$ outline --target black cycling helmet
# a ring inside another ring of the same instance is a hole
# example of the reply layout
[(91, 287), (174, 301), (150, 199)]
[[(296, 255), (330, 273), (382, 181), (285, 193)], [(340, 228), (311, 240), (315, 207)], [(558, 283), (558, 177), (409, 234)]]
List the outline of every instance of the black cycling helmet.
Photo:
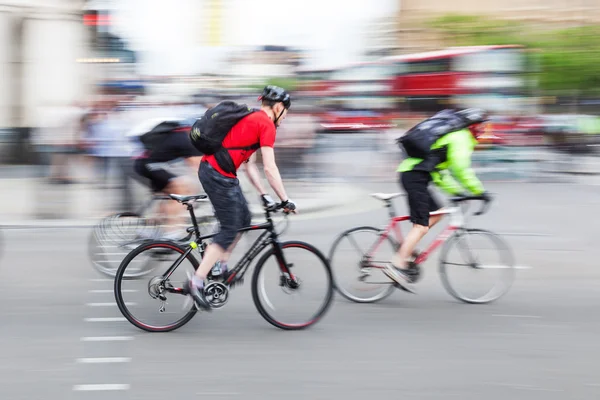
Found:
[(488, 114), (485, 110), (477, 108), (468, 108), (456, 112), (467, 121), (468, 121), (469, 125), (482, 123), (489, 119)]
[(289, 94), (282, 88), (277, 86), (269, 85), (264, 88), (259, 100), (263, 100), (277, 102), (282, 102), (285, 108), (289, 109), (291, 105), (291, 99)]

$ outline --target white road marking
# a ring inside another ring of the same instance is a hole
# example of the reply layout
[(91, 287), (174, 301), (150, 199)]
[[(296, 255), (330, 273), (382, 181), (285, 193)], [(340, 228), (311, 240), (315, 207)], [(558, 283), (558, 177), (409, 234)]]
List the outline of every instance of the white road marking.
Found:
[(74, 391), (115, 391), (130, 390), (130, 384), (85, 384), (83, 385), (75, 385), (73, 388)]
[(103, 278), (96, 278), (94, 279), (90, 279), (90, 281), (95, 282), (114, 282), (114, 280), (113, 279)]
[(101, 357), (97, 358), (81, 358), (77, 359), (77, 363), (91, 364), (108, 363), (126, 363), (131, 361), (131, 358), (123, 357)]
[(105, 317), (101, 318), (85, 318), (84, 321), (87, 322), (120, 322), (125, 321), (127, 320), (123, 317)]
[(82, 336), (81, 341), (88, 342), (93, 342), (112, 341), (123, 341), (134, 340), (134, 337), (128, 336), (105, 336), (103, 337), (83, 337)]
[(539, 391), (552, 392), (563, 392), (565, 391), (561, 389), (543, 388), (538, 386), (521, 384), (501, 383), (488, 383), (488, 385), (507, 387), (512, 389), (521, 390)]
[[(115, 306), (118, 304), (110, 302), (105, 302), (107, 303), (86, 303), (86, 306), (91, 307), (110, 307)], [(125, 302), (125, 305), (128, 306), (133, 306), (137, 305), (137, 303), (131, 302)]]
[[(114, 290), (112, 289), (100, 289), (96, 290), (89, 290), (90, 293), (114, 293)], [(138, 290), (132, 289), (124, 289), (120, 291), (123, 293), (133, 293), (138, 292)]]

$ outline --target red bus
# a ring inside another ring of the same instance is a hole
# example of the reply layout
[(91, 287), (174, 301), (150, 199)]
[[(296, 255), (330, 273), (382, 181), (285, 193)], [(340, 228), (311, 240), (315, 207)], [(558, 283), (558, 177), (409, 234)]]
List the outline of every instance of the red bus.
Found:
[(298, 68), (296, 72), (299, 83), (298, 92), (301, 96), (312, 97), (320, 97), (327, 95), (332, 86), (330, 77), (334, 70), (330, 68)]
[(379, 61), (369, 62), (355, 63), (335, 69), (328, 75), (327, 90), (321, 93), (320, 100), (320, 105), (324, 111), (320, 117), (322, 129), (329, 131), (349, 131), (378, 130), (393, 127), (393, 120), (398, 111), (396, 107), (390, 84), (394, 81), (393, 66)]
[(449, 107), (483, 107), (491, 111), (501, 113), (517, 111), (521, 106), (520, 101), (525, 94), (525, 82), (521, 74), (526, 71), (524, 48), (519, 45), (499, 45), (495, 46), (483, 46), (457, 47), (436, 51), (397, 56), (385, 57), (380, 61), (393, 68), (393, 76), (389, 93), (399, 100), (398, 104), (403, 111), (421, 112), (432, 112)]

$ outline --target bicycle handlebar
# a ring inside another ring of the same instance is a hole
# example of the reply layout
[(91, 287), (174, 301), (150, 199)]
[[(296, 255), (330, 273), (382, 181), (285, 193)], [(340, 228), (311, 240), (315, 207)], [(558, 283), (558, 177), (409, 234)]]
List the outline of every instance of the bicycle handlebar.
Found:
[(449, 199), (453, 203), (460, 203), (468, 201), (472, 201), (476, 200), (483, 201), (484, 203), (480, 210), (474, 213), (474, 215), (479, 216), (485, 213), (489, 210), (491, 199), (488, 197), (480, 195), (471, 195), (467, 196), (456, 196)]
[[(283, 203), (274, 203), (264, 207), (264, 208), (267, 213), (273, 213), (283, 209), (285, 208), (284, 207)], [(290, 214), (293, 210), (285, 211), (285, 210), (282, 212), (286, 215)]]

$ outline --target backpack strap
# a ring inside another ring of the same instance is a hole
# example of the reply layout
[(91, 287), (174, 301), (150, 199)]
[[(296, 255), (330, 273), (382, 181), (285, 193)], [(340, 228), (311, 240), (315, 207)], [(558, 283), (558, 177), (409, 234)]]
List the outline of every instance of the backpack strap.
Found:
[(260, 148), (260, 144), (258, 143), (256, 143), (250, 146), (240, 147), (223, 147), (223, 149), (230, 150), (256, 150)]

